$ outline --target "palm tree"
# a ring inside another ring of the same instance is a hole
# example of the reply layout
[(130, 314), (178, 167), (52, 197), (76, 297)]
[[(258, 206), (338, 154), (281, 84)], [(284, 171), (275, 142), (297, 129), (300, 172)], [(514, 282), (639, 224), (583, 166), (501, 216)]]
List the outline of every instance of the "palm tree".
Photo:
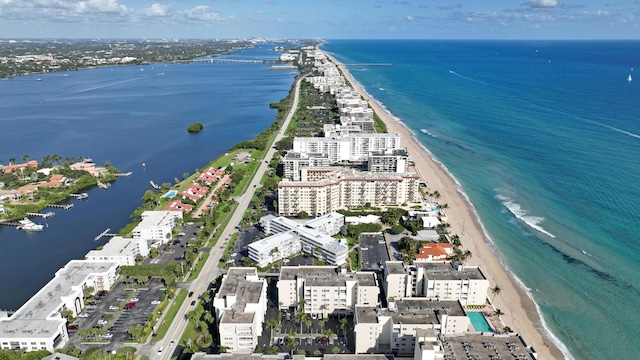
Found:
[(295, 316), (300, 325), (300, 333), (302, 333), (302, 325), (305, 321), (306, 323), (307, 318), (305, 313), (301, 311), (298, 311)]
[(273, 337), (273, 329), (274, 327), (278, 327), (280, 325), (278, 321), (275, 319), (271, 318), (266, 321), (266, 327), (267, 325), (270, 329), (270, 344)]
[(324, 326), (326, 325), (327, 320), (326, 319), (322, 319), (318, 321), (318, 323), (321, 328), (321, 332), (325, 331), (324, 330)]
[(438, 190), (436, 190), (430, 195), (435, 199), (436, 203), (441, 196)]
[(499, 286), (499, 285), (496, 284), (492, 289), (491, 287), (492, 294), (493, 292), (493, 297), (491, 302), (493, 303), (493, 301), (497, 295), (499, 295), (502, 290)]
[(501, 315), (505, 315), (504, 314), (500, 309), (496, 309), (495, 312), (495, 313), (499, 318)]
[(30, 158), (28, 154), (25, 154), (22, 159), (23, 160), (23, 164), (24, 163), (28, 162), (29, 158)]
[(348, 320), (345, 318), (341, 318), (340, 321), (340, 329), (344, 330), (343, 331), (343, 336), (347, 337), (346, 336), (346, 328), (348, 324)]

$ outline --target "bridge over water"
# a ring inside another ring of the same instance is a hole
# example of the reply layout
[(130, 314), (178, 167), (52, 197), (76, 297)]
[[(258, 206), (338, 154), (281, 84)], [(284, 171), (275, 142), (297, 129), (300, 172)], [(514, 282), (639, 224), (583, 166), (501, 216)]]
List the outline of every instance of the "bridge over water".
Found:
[(279, 60), (255, 59), (236, 59), (214, 58), (197, 58), (199, 59), (183, 60), (177, 60), (173, 62), (178, 63), (211, 63), (215, 64), (232, 63), (280, 63), (284, 64), (286, 63)]

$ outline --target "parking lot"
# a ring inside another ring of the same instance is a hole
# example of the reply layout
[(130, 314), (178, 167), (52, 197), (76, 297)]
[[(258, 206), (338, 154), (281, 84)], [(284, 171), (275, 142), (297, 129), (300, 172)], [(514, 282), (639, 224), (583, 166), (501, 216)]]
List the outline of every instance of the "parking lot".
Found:
[(189, 240), (195, 239), (199, 230), (197, 225), (193, 223), (189, 223), (184, 225), (179, 234), (172, 241), (168, 243), (168, 250), (166, 246), (160, 246), (158, 257), (154, 259), (148, 258), (144, 260), (143, 264), (156, 264), (161, 265), (170, 263), (172, 261), (178, 261), (183, 260), (186, 249), (186, 245)]
[(380, 271), (384, 265), (385, 262), (390, 260), (390, 258), (385, 237), (381, 234), (361, 234), (359, 238), (361, 254), (360, 259), (360, 269), (367, 271)]
[(229, 257), (229, 263), (233, 262), (232, 266), (236, 266), (241, 267), (245, 265), (241, 262), (243, 257), (248, 257), (248, 245), (255, 241), (259, 236), (260, 232), (256, 226), (248, 226), (240, 229), (238, 238), (237, 238), (231, 251)]
[(101, 328), (107, 328), (109, 336), (101, 338), (94, 338), (85, 343), (76, 330), (69, 331), (71, 344), (81, 349), (98, 346), (109, 348), (124, 346), (124, 341), (132, 339), (127, 330), (134, 325), (146, 323), (150, 315), (154, 314), (156, 308), (165, 292), (162, 280), (158, 278), (151, 278), (144, 288), (135, 289), (126, 285), (121, 281), (116, 284), (112, 290), (103, 294), (85, 308), (84, 312), (70, 325), (77, 325), (78, 329)]

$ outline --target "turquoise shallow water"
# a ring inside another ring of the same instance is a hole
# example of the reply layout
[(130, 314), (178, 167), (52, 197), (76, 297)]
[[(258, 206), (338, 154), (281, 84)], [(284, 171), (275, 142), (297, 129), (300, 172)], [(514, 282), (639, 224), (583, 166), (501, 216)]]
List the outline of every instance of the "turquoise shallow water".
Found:
[[(456, 178), (474, 205), (487, 232), (499, 251), (505, 264), (522, 282), (540, 308), (546, 327), (575, 359), (635, 358), (640, 351), (640, 329), (636, 314), (640, 285), (640, 188), (640, 75), (634, 75), (640, 67), (640, 41), (580, 42), (510, 41), (329, 41), (323, 48), (345, 63), (389, 63), (393, 66), (350, 66), (349, 70), (368, 92), (413, 131), (415, 135)], [(629, 73), (639, 80), (627, 83)]]

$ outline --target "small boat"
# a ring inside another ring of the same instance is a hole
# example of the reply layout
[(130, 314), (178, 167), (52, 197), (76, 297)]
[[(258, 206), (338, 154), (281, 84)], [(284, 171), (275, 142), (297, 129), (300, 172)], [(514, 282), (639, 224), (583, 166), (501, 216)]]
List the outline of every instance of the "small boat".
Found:
[(629, 74), (627, 80), (628, 83), (631, 83), (632, 82), (632, 78), (631, 74)]
[(34, 222), (27, 218), (23, 218), (25, 219), (19, 221), (19, 224), (18, 229), (20, 229), (28, 231), (43, 231), (44, 226), (43, 225), (34, 223)]

